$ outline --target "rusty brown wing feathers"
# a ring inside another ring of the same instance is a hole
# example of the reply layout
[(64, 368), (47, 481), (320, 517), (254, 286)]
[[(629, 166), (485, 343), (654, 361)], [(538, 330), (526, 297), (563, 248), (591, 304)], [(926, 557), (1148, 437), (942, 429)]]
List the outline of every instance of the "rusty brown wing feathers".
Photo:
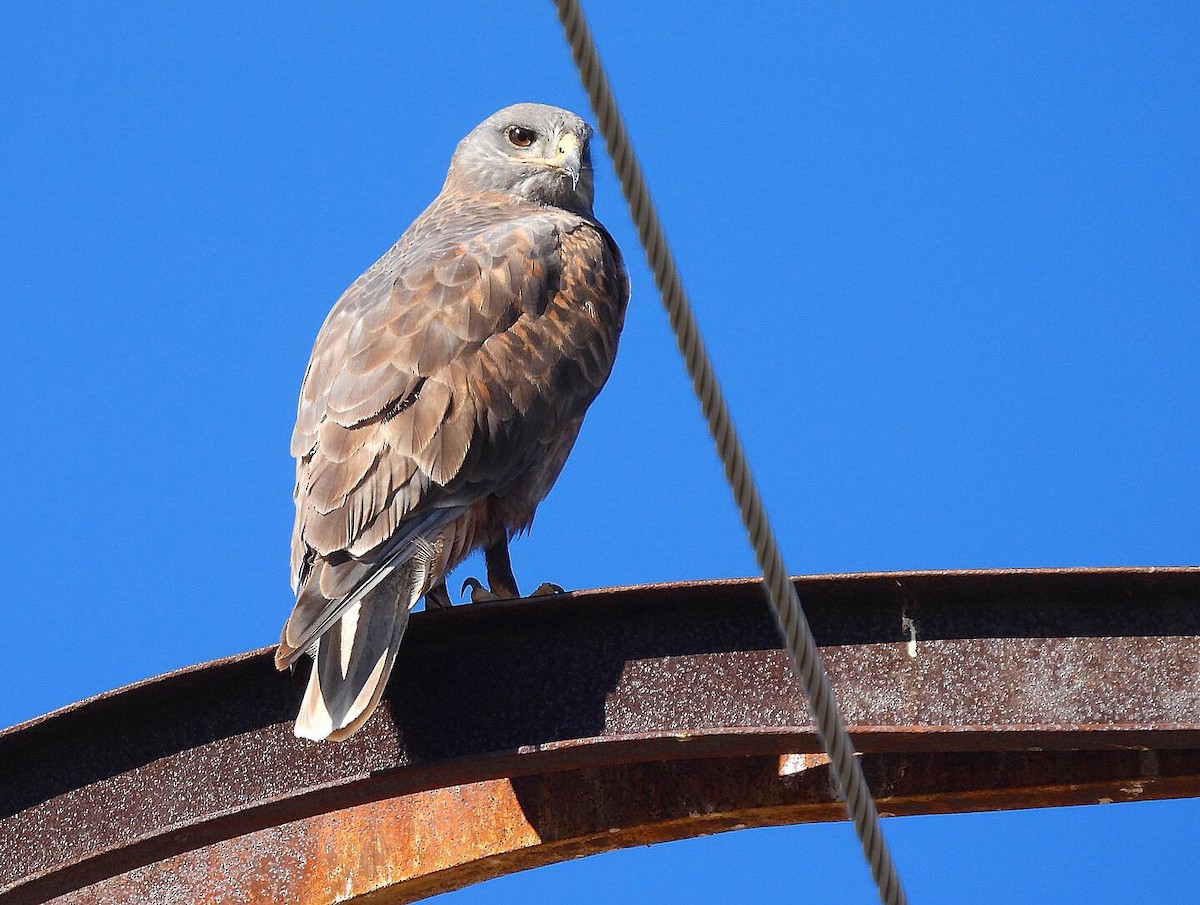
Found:
[[(482, 538), (460, 543), (454, 554), (427, 552), (443, 531), (488, 499), (503, 500), (511, 532), (525, 528), (562, 466), (586, 409), (610, 373), (629, 291), (617, 249), (600, 226), (585, 216), (503, 198), (441, 196), (388, 252), (346, 291), (321, 328), (303, 384), (292, 448), (297, 461), (292, 561), (297, 604), (285, 627), (276, 659), (281, 668), (318, 644), (330, 644), (329, 663), (340, 659), (344, 681), (356, 671), (346, 665), (361, 653), (358, 680), (374, 677), (373, 696), (365, 701), (352, 689), (338, 707), (353, 716), (344, 735), (356, 728), (376, 704), (404, 628), (408, 607)], [(382, 578), (424, 554), (421, 581), (379, 583), (388, 594), (410, 596), (383, 630), (387, 651), (378, 655), (362, 631), (348, 643), (340, 619), (345, 613), (378, 621), (357, 611)]]

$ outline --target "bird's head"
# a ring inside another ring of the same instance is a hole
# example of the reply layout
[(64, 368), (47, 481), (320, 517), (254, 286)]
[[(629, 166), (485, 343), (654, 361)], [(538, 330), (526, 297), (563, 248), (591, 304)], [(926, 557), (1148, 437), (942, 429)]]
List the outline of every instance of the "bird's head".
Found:
[(525, 200), (590, 214), (594, 195), (590, 146), (591, 128), (580, 118), (567, 110), (547, 105), (523, 103), (505, 108), (488, 118), (461, 140), (453, 156), (446, 182), (447, 188), (469, 193), (496, 192), (517, 196)]

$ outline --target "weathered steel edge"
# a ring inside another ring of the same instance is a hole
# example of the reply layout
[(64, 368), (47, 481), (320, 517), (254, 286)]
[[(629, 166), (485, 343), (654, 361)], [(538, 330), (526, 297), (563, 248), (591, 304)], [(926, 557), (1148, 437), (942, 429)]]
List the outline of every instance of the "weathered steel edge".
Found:
[[(1200, 565), (1166, 566), (1070, 567), (889, 571), (800, 575), (793, 578), (802, 592), (837, 587), (850, 587), (878, 582), (895, 583), (895, 597), (905, 597), (904, 584), (919, 584), (921, 593), (949, 590), (932, 586), (951, 582), (964, 590), (977, 591), (967, 585), (987, 584), (1008, 579), (1031, 580), (1036, 583), (1058, 579), (1111, 580), (1153, 578), (1160, 580), (1178, 580), (1194, 589), (1200, 586)], [(561, 606), (566, 600), (576, 604), (626, 600), (632, 597), (666, 598), (698, 592), (744, 591), (761, 587), (761, 579), (740, 578), (637, 584), (568, 592), (564, 595), (486, 602), (444, 611), (414, 614), (414, 620), (446, 618), (501, 617), (512, 608), (528, 612)], [(274, 649), (272, 645), (180, 668), (108, 690), (0, 730), (0, 742), (38, 726), (140, 691), (270, 655)], [(968, 596), (962, 603), (983, 603), (977, 596)], [(1024, 587), (1024, 594), (1037, 588)]]
[[(858, 576), (822, 576), (800, 580), (801, 591), (818, 598), (832, 593), (838, 604), (853, 608), (863, 602), (852, 598), (890, 598), (889, 605), (899, 600), (914, 604), (914, 612), (932, 597), (951, 595), (956, 607), (969, 607), (974, 601), (995, 603), (996, 598), (1013, 600), (1098, 591), (1112, 595), (1118, 586), (1132, 584), (1137, 594), (1186, 594), (1190, 600), (1195, 597), (1200, 569), (1164, 569), (1063, 570), (954, 573), (887, 573)], [(411, 765), (396, 773), (406, 776), (402, 784), (375, 782), (364, 800), (405, 791), (424, 784), (448, 781), (447, 770), (460, 782), (505, 775), (526, 775), (599, 762), (607, 763), (643, 759), (816, 750), (810, 734), (758, 730), (743, 737), (731, 732), (712, 733), (701, 745), (703, 733), (689, 733), (689, 741), (662, 737), (662, 733), (646, 738), (574, 740), (575, 744), (534, 748), (496, 758), (477, 759), (469, 770), (460, 770), (450, 761), (427, 768)], [(617, 591), (580, 593), (569, 599), (510, 602), (474, 607), (445, 614), (435, 613), (424, 618), (430, 622), (451, 617), (459, 628), (474, 622), (494, 627), (516, 618), (529, 619), (545, 613), (561, 615), (564, 607), (586, 606), (575, 616), (582, 617), (599, 609), (622, 606), (634, 599), (644, 606), (671, 601), (686, 602), (714, 595), (755, 599), (759, 583), (753, 580), (628, 588)], [(83, 702), (0, 734), (0, 747), (25, 735), (37, 735), (39, 728), (66, 721), (97, 708), (104, 710), (138, 706), (147, 695), (157, 698), (185, 693), (195, 682), (212, 681), (214, 672), (245, 665), (268, 654), (263, 650), (180, 671)], [(152, 837), (147, 844), (157, 849), (156, 859), (165, 849), (179, 851), (178, 843), (193, 845), (199, 840), (187, 834), (228, 836), (233, 827), (216, 814), (208, 815), (215, 818)], [(1181, 741), (1177, 728), (1166, 724), (1148, 734), (1144, 725), (1129, 738), (1129, 747), (1194, 746), (1194, 738), (1187, 732)], [(321, 800), (330, 795), (343, 806), (354, 801), (355, 795), (344, 797), (341, 793), (367, 782), (355, 780), (306, 793), (301, 811), (314, 813), (337, 802)], [(284, 810), (269, 811), (278, 801), (267, 801), (234, 813), (230, 818), (244, 829), (258, 820), (245, 821), (257, 814), (276, 822), (288, 818)], [(97, 852), (95, 857), (45, 872), (47, 881), (57, 872), (59, 881), (84, 878), (77, 872), (108, 857)], [(106, 861), (104, 872), (109, 874), (131, 855), (146, 864), (140, 843), (118, 847), (126, 857)], [(1004, 734), (992, 726), (964, 748), (992, 745)], [(894, 625), (873, 641), (900, 641)], [(961, 742), (973, 734), (962, 727), (952, 727)], [(883, 727), (878, 737), (897, 736), (896, 727)], [(920, 727), (927, 745), (933, 727)], [(1030, 634), (1030, 625), (1022, 624), (1016, 634)], [(860, 733), (860, 745), (865, 742), (876, 732)], [(1034, 637), (1046, 637), (1037, 626), (1033, 626)], [(1033, 737), (1016, 744), (1032, 747)], [(1000, 608), (999, 617), (1011, 615)], [(629, 748), (624, 755), (619, 754), (623, 745)], [(1138, 614), (1121, 614), (1121, 620)], [(1148, 631), (1144, 624), (1137, 631)]]

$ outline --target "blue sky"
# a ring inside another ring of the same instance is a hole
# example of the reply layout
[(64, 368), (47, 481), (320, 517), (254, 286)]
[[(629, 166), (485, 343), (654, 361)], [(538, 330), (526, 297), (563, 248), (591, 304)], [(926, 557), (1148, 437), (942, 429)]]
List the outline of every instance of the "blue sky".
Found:
[[(1186, 3), (1099, 9), (1077, 4), (919, 5), (595, 3), (586, 6), (792, 571), (1193, 563), (1200, 561), (1200, 363), (1200, 55), (1200, 8)], [(0, 522), (10, 641), (0, 726), (147, 676), (274, 642), (287, 611), (292, 468), (287, 449), (298, 386), (316, 330), (338, 293), (385, 249), (438, 190), (454, 142), (484, 116), (511, 102), (534, 99), (588, 112), (550, 4), (127, 4), (6, 2), (0, 12), (0, 248), (6, 501)], [(573, 588), (752, 574), (754, 566), (611, 173), (600, 155), (597, 210), (626, 251), (635, 290), (617, 368), (530, 537), (514, 545), (516, 575), (529, 587), (548, 579)], [(1193, 842), (1200, 804), (1185, 802), (888, 821), (888, 835), (914, 901), (954, 902), (1169, 900), (1194, 893)], [(579, 901), (743, 901), (770, 895), (865, 903), (873, 896), (848, 825), (747, 832), (620, 853), (507, 878), (446, 898), (455, 904), (572, 895)]]

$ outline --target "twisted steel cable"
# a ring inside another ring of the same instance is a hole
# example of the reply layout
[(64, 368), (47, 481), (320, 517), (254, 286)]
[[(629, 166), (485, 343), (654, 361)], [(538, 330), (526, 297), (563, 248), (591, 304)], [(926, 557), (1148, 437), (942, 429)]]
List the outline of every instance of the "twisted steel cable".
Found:
[(554, 0), (571, 52), (608, 149), (665, 308), (761, 570), (770, 602), (794, 668), (803, 684), (810, 709), (882, 901), (888, 905), (904, 905), (907, 900), (882, 833), (879, 816), (820, 659), (813, 635), (787, 570), (714, 372), (641, 170), (578, 0)]

